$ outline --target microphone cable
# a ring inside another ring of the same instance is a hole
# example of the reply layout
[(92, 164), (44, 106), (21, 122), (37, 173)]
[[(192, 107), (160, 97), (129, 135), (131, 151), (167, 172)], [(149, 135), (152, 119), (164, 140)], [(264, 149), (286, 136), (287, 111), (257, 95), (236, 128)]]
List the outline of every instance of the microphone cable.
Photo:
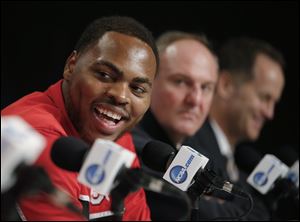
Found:
[[(204, 194), (211, 195), (212, 195), (212, 191), (217, 190), (218, 190), (229, 193), (232, 195), (236, 196), (243, 199), (247, 199), (249, 202), (249, 208), (246, 210), (240, 215), (236, 217), (219, 217), (208, 220), (240, 220), (247, 216), (252, 211), (253, 207), (253, 199), (251, 195), (247, 192), (246, 192), (229, 182), (221, 179), (216, 175), (216, 173), (208, 169), (200, 169), (197, 173), (196, 179), (195, 179), (193, 184), (189, 187), (188, 192), (189, 196), (196, 204), (196, 200)], [(193, 212), (197, 214), (197, 209), (195, 208)]]

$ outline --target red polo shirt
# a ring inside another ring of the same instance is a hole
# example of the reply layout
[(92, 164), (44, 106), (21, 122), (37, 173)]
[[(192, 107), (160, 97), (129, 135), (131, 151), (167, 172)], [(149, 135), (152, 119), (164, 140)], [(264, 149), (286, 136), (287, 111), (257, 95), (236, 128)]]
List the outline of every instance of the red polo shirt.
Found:
[[(81, 201), (89, 201), (89, 219), (94, 219), (111, 215), (110, 207), (111, 201), (103, 196), (93, 192), (87, 187), (77, 182), (77, 173), (64, 170), (56, 166), (50, 159), (50, 152), (53, 142), (61, 136), (73, 136), (79, 138), (79, 136), (68, 116), (65, 108), (61, 89), (62, 79), (48, 88), (45, 92), (35, 92), (24, 97), (2, 110), (0, 115), (19, 115), (45, 137), (47, 141), (46, 147), (36, 162), (36, 164), (41, 166), (46, 170), (54, 184), (58, 187), (68, 192), (74, 200), (74, 204), (79, 208), (82, 209)], [(19, 214), (23, 220), (87, 220), (83, 217), (71, 212), (66, 208), (59, 207), (54, 205), (45, 196), (40, 196), (23, 199), (19, 204)], [(125, 210), (122, 220), (150, 220), (150, 212), (146, 202), (144, 190), (141, 189), (136, 192), (129, 194), (124, 200)], [(127, 133), (116, 142), (134, 153), (135, 151), (131, 135)], [(131, 167), (140, 167), (137, 157)]]

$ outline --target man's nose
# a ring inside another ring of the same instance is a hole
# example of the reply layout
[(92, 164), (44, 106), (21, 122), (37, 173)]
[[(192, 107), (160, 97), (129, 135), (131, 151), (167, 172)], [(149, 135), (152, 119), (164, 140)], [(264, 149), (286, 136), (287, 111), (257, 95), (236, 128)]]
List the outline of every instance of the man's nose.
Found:
[(263, 113), (266, 118), (270, 120), (273, 119), (274, 115), (274, 111), (275, 105), (274, 103), (269, 103), (267, 104), (266, 104), (263, 110)]
[(200, 104), (202, 100), (202, 95), (203, 97), (202, 93), (201, 89), (200, 89), (197, 87), (191, 87), (189, 91), (186, 96), (186, 102), (191, 105), (194, 106), (196, 106)]
[(111, 98), (116, 102), (116, 104), (122, 105), (126, 105), (130, 102), (129, 97), (129, 91), (128, 84), (125, 82), (114, 82), (111, 86), (107, 91), (107, 95)]

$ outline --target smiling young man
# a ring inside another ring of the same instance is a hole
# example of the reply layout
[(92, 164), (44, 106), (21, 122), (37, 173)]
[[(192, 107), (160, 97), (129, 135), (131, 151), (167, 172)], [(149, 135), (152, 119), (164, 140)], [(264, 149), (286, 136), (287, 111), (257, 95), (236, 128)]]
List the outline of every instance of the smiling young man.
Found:
[[(82, 139), (91, 145), (96, 138), (112, 140), (117, 142), (126, 148), (134, 152), (134, 147), (130, 136), (126, 132), (132, 128), (142, 117), (150, 105), (151, 86), (157, 70), (158, 62), (158, 53), (151, 34), (143, 25), (131, 18), (125, 17), (112, 16), (98, 19), (88, 26), (77, 43), (75, 49), (68, 58), (63, 73), (64, 78), (48, 88), (45, 92), (35, 92), (24, 97), (2, 110), (1, 115), (19, 115), (47, 139), (47, 146), (35, 164), (43, 167), (49, 175), (54, 184), (69, 193), (73, 199), (74, 205), (83, 210), (83, 205), (88, 207), (87, 218), (70, 212), (64, 207), (56, 207), (43, 195), (23, 199), (19, 202), (18, 209), (19, 214), (23, 220), (76, 220), (95, 219), (111, 215), (110, 206), (111, 200), (96, 193), (85, 186), (77, 182), (77, 173), (63, 170), (54, 165), (50, 158), (50, 152), (53, 142), (61, 136), (74, 136)], [(150, 220), (150, 213), (145, 201), (144, 191), (141, 189), (125, 197), (125, 210), (123, 220)], [(131, 167), (139, 167), (138, 159), (136, 159)]]

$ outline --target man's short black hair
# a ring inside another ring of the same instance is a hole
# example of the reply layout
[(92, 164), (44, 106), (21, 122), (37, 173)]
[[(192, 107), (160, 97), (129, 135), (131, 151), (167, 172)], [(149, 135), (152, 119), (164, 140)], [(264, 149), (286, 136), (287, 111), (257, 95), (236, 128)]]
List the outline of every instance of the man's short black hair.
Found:
[(141, 23), (130, 17), (122, 16), (110, 16), (108, 17), (104, 17), (97, 19), (90, 24), (85, 30), (78, 41), (75, 46), (75, 50), (79, 52), (83, 51), (100, 39), (106, 32), (112, 31), (135, 37), (141, 40), (150, 46), (156, 58), (156, 70), (158, 70), (159, 58), (157, 48), (153, 37), (151, 32), (143, 25)]
[(240, 38), (235, 38), (228, 41), (222, 46), (218, 54), (219, 58), (219, 67), (221, 71), (229, 71), (231, 74), (240, 76), (245, 80), (249, 80), (253, 78), (253, 68), (257, 55), (261, 54), (268, 57), (280, 65), (284, 70), (285, 63), (284, 59), (281, 53), (271, 45), (265, 41), (248, 37), (238, 37)]

